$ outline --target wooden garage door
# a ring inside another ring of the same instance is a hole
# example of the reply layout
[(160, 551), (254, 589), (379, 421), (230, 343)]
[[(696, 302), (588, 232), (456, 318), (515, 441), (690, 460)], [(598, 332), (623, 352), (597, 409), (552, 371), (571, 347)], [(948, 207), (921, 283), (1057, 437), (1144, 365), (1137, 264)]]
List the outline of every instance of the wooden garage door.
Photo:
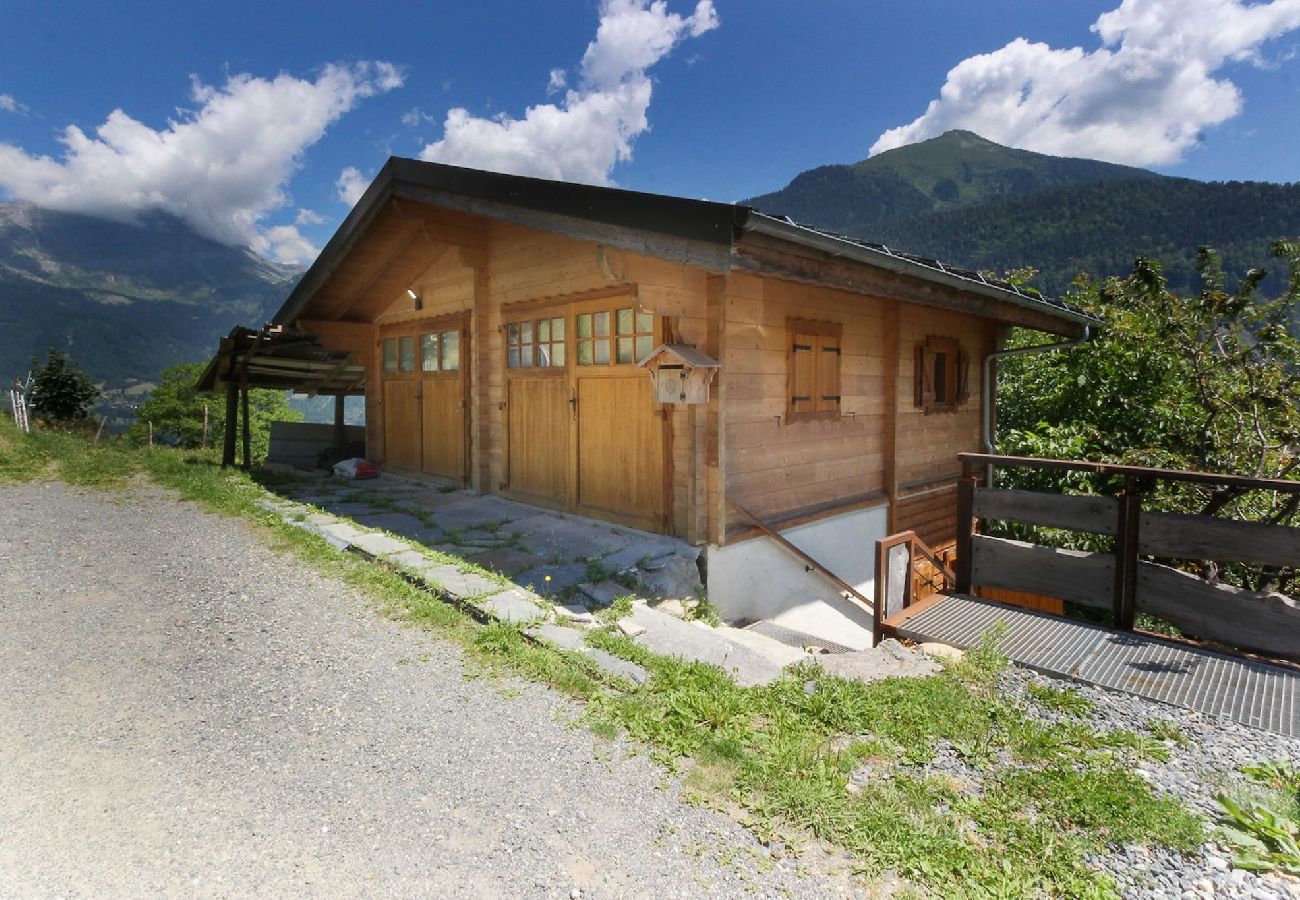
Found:
[(419, 383), (413, 380), (394, 380), (384, 383), (385, 465), (397, 469), (418, 470), (421, 463), (421, 437), (420, 432), (421, 412), (419, 400)]
[(422, 384), (422, 471), (429, 474), (458, 478), (464, 475), (465, 436), (463, 391), (459, 379), (425, 379)]
[(568, 500), (569, 426), (568, 380), (560, 377), (515, 377), (508, 379), (508, 486), (511, 491), (550, 505), (565, 507)]
[(580, 368), (577, 380), (577, 479), (575, 503), (579, 512), (618, 518), (643, 529), (658, 530), (662, 524), (664, 489), (663, 423), (655, 411), (649, 378), (640, 370), (629, 376), (582, 377)]
[(665, 420), (654, 400), (648, 375), (634, 364), (650, 352), (660, 336), (658, 320), (624, 296), (542, 309), (506, 322), (506, 343), (508, 491), (566, 509), (651, 530), (667, 529)]

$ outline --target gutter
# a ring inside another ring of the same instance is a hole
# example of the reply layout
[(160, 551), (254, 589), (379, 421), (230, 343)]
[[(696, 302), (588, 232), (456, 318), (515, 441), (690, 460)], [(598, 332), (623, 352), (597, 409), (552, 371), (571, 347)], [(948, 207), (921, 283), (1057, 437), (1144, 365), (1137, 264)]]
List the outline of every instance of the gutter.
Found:
[[(996, 360), (1017, 356), (1050, 352), (1073, 347), (1083, 344), (1091, 339), (1091, 325), (1085, 325), (1081, 337), (1064, 341), (996, 351), (987, 355), (982, 364), (981, 438), (985, 453), (991, 455), (995, 454), (992, 425), (995, 397), (992, 373), (993, 364)], [(990, 462), (987, 468), (985, 485), (991, 487), (993, 483), (993, 466)]]
[(741, 232), (754, 232), (822, 251), (834, 257), (846, 258), (898, 273), (974, 293), (1071, 322), (1084, 327), (1084, 337), (1067, 343), (1076, 343), (1087, 339), (1088, 329), (1099, 323), (1094, 317), (982, 281), (939, 268), (928, 266), (903, 257), (771, 217), (750, 209), (749, 214), (743, 218), (738, 217), (737, 226)]

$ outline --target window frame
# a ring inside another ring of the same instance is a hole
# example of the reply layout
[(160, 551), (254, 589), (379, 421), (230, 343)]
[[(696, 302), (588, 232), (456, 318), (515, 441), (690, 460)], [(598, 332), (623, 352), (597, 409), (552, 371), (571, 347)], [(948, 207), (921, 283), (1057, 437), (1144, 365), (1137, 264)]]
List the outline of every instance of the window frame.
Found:
[[(969, 399), (969, 357), (962, 347), (959, 339), (945, 336), (929, 335), (924, 342), (917, 344), (916, 351), (914, 383), (915, 388), (914, 405), (923, 410), (925, 414), (955, 412)], [(943, 383), (949, 389), (944, 397), (939, 397), (936, 384), (940, 357), (943, 361)]]
[[(791, 317), (786, 322), (787, 357), (786, 422), (791, 423), (805, 421), (833, 421), (843, 417), (843, 323)], [(808, 375), (802, 375), (805, 359), (800, 357), (802, 353), (812, 354), (805, 360), (811, 367)], [(828, 354), (834, 356), (833, 369), (827, 369), (826, 362)], [(807, 385), (800, 383), (803, 378), (811, 378), (811, 384)], [(800, 407), (801, 403), (810, 405)]]

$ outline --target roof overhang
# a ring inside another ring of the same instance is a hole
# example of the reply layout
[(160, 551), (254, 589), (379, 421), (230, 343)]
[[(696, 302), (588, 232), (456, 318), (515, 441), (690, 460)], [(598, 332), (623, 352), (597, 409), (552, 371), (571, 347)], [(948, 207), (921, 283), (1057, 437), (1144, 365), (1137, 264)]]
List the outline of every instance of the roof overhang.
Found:
[(252, 388), (286, 389), (301, 393), (342, 395), (363, 393), (366, 371), (345, 352), (326, 350), (315, 336), (278, 327), (269, 326), (259, 331), (238, 327), (220, 341), (217, 353), (208, 364), (196, 385), (197, 390), (205, 392), (225, 390), (230, 384)]

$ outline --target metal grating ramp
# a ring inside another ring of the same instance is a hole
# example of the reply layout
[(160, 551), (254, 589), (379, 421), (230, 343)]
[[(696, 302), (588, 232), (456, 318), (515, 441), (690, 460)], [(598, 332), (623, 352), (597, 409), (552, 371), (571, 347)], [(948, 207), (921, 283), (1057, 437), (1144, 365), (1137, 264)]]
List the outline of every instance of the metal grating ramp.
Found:
[(1074, 620), (969, 597), (949, 596), (898, 624), (897, 636), (917, 641), (937, 641), (968, 648), (999, 621), (1007, 624), (999, 649), (1015, 662), (1050, 674), (1062, 675), (1235, 721), (1290, 737), (1300, 737), (1300, 672), (1128, 633), (1123, 633)]

